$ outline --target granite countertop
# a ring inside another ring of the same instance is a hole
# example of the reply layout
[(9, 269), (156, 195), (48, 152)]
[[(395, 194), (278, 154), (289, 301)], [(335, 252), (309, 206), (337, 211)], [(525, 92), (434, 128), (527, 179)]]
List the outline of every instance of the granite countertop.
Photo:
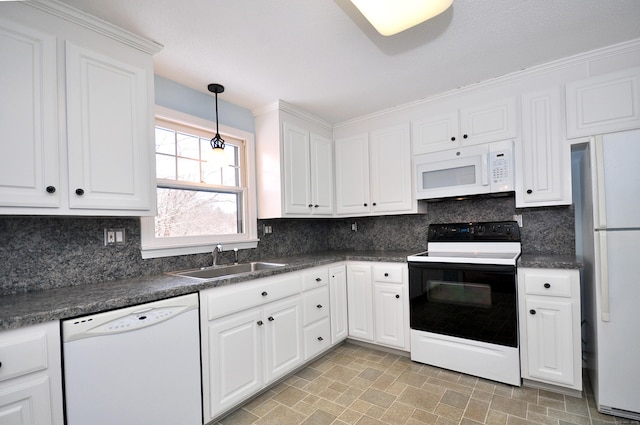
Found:
[(561, 255), (539, 254), (522, 254), (518, 260), (517, 267), (534, 268), (569, 269), (578, 269), (583, 267), (582, 261), (578, 257), (571, 255)]
[(255, 279), (343, 261), (404, 262), (412, 252), (386, 251), (339, 251), (310, 254), (283, 258), (266, 258), (260, 260), (271, 262), (288, 264), (285, 267), (258, 271), (230, 278), (226, 277), (206, 280), (162, 274), (93, 284), (83, 284), (67, 287), (16, 294), (0, 297), (0, 330), (20, 327), (48, 321), (65, 319), (138, 304), (200, 291), (200, 290), (233, 284)]

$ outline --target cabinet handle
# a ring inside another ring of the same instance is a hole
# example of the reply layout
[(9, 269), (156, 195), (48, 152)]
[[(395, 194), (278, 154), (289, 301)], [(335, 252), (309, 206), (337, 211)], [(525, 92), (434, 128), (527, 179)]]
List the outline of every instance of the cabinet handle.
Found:
[(81, 196), (84, 194), (84, 190), (80, 188), (79, 188), (75, 190), (76, 195)]
[(47, 186), (46, 188), (46, 192), (51, 194), (54, 193), (55, 193), (56, 189), (54, 186)]
[(270, 322), (274, 321), (275, 319), (271, 316), (269, 316), (268, 319)]
[(467, 139), (468, 137), (467, 133), (466, 135), (465, 133), (463, 136), (464, 139)]
[(399, 299), (400, 297), (399, 293), (398, 295), (397, 293), (395, 296), (396, 299)]
[(552, 286), (551, 285), (550, 283), (546, 283), (542, 286), (544, 286), (544, 288), (548, 289)]
[(321, 336), (316, 339), (319, 341), (323, 341), (324, 340), (323, 337), (321, 337)]
[(264, 291), (260, 294), (263, 296), (267, 296), (269, 294), (265, 291)]
[(260, 326), (264, 325), (263, 324), (263, 322), (264, 321), (261, 320), (257, 321), (257, 324)]
[(529, 312), (531, 313), (529, 314), (535, 315), (536, 313), (537, 312), (533, 309), (532, 308)]
[(529, 189), (525, 192), (528, 194), (532, 194), (534, 192), (530, 189)]
[(321, 282), (322, 280), (322, 279), (318, 277), (319, 278), (314, 279), (317, 281), (315, 282)]
[(320, 309), (324, 307), (320, 304), (318, 304), (317, 307), (319, 309)]
[(451, 137), (451, 141), (455, 141), (457, 139), (455, 137)]
[(390, 275), (388, 273), (384, 273), (384, 276), (387, 277)]

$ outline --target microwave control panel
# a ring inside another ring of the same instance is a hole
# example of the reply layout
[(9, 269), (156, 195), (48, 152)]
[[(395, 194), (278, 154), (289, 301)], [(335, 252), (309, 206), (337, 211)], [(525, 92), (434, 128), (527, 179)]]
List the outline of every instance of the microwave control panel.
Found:
[(507, 150), (502, 150), (504, 151), (491, 152), (490, 157), (489, 168), (491, 185), (502, 188), (500, 190), (508, 190), (513, 189), (512, 161), (511, 152)]

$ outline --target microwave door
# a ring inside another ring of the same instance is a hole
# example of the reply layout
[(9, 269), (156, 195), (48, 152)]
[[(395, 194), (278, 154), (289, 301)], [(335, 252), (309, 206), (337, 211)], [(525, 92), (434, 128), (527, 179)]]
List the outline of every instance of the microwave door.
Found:
[(417, 199), (426, 199), (461, 196), (476, 194), (490, 193), (487, 165), (487, 155), (482, 154), (473, 156), (430, 162), (420, 161), (420, 156), (416, 156)]

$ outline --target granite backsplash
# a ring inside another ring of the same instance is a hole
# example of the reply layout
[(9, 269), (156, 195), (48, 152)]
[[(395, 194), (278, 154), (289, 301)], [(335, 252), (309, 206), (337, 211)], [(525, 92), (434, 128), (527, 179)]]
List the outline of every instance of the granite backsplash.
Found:
[[(168, 271), (211, 265), (211, 254), (201, 254), (142, 260), (140, 253), (140, 226), (138, 218), (85, 217), (0, 216), (0, 295), (158, 274)], [(516, 209), (513, 196), (498, 198), (478, 198), (459, 201), (448, 200), (429, 204), (427, 214), (334, 219), (280, 219), (258, 220), (260, 240), (257, 248), (239, 252), (240, 261), (250, 261), (262, 258), (280, 257), (331, 250), (387, 250), (420, 251), (425, 249), (428, 223), (510, 220), (514, 214), (522, 214), (524, 226), (521, 230), (523, 253), (573, 255), (575, 251), (574, 210), (572, 206), (522, 209)], [(103, 228), (125, 228), (126, 244), (119, 246), (103, 246)], [(231, 262), (232, 254), (226, 251), (222, 256), (222, 262)], [(272, 226), (273, 233), (263, 235), (264, 225)], [(352, 223), (357, 223), (357, 231), (351, 231)]]

